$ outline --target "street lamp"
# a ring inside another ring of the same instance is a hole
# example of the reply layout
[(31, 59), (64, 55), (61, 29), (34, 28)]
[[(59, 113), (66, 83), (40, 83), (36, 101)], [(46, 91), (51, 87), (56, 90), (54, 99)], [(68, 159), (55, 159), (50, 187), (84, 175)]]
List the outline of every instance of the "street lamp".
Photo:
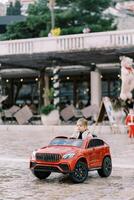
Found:
[(55, 26), (55, 21), (54, 12), (54, 8), (56, 4), (56, 0), (49, 0), (48, 7), (50, 9), (51, 15), (51, 29), (53, 30)]

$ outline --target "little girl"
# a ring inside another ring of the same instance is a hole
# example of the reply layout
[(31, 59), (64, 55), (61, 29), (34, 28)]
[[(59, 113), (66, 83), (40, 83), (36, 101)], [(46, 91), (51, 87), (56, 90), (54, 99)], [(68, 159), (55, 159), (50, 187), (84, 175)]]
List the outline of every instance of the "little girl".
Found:
[(93, 137), (91, 133), (89, 132), (88, 127), (88, 121), (86, 119), (82, 118), (81, 118), (77, 121), (76, 128), (76, 132), (70, 137), (80, 139), (84, 139), (88, 136), (89, 138), (89, 136)]

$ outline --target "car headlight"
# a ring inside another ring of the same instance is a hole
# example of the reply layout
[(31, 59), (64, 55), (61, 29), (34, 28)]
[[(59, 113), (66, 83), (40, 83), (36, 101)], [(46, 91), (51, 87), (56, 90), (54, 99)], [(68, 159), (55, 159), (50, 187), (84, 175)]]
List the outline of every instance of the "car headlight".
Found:
[(74, 155), (75, 157), (75, 153), (68, 153), (64, 155), (63, 154), (63, 159), (68, 159), (73, 157)]
[(31, 159), (34, 160), (36, 159), (36, 151), (33, 151), (32, 156), (31, 154)]

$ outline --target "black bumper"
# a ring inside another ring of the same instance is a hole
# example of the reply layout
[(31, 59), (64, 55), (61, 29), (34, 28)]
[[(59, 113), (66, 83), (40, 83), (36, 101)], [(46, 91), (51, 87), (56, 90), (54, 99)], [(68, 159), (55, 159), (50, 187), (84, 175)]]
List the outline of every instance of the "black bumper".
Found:
[(45, 165), (39, 164), (35, 162), (30, 162), (30, 169), (33, 171), (45, 171), (43, 172), (47, 171), (52, 172), (65, 173), (69, 173), (70, 171), (68, 164), (62, 163), (64, 164), (54, 165)]

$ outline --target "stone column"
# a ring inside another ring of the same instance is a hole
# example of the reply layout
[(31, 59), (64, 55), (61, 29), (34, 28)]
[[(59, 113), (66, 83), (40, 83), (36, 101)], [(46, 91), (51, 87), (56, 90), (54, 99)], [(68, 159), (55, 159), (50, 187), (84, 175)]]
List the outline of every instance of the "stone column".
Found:
[(53, 70), (53, 81), (54, 95), (54, 104), (57, 109), (59, 109), (60, 97), (60, 77), (59, 79), (60, 67), (58, 66), (56, 67), (54, 67)]
[(49, 78), (48, 74), (45, 73), (44, 78), (44, 87), (45, 85), (44, 90), (44, 105), (46, 105), (50, 104), (50, 101), (48, 96), (49, 90)]
[(91, 105), (96, 104), (98, 106), (100, 106), (102, 94), (101, 83), (101, 76), (98, 70), (94, 71), (91, 71), (90, 75), (91, 89)]

